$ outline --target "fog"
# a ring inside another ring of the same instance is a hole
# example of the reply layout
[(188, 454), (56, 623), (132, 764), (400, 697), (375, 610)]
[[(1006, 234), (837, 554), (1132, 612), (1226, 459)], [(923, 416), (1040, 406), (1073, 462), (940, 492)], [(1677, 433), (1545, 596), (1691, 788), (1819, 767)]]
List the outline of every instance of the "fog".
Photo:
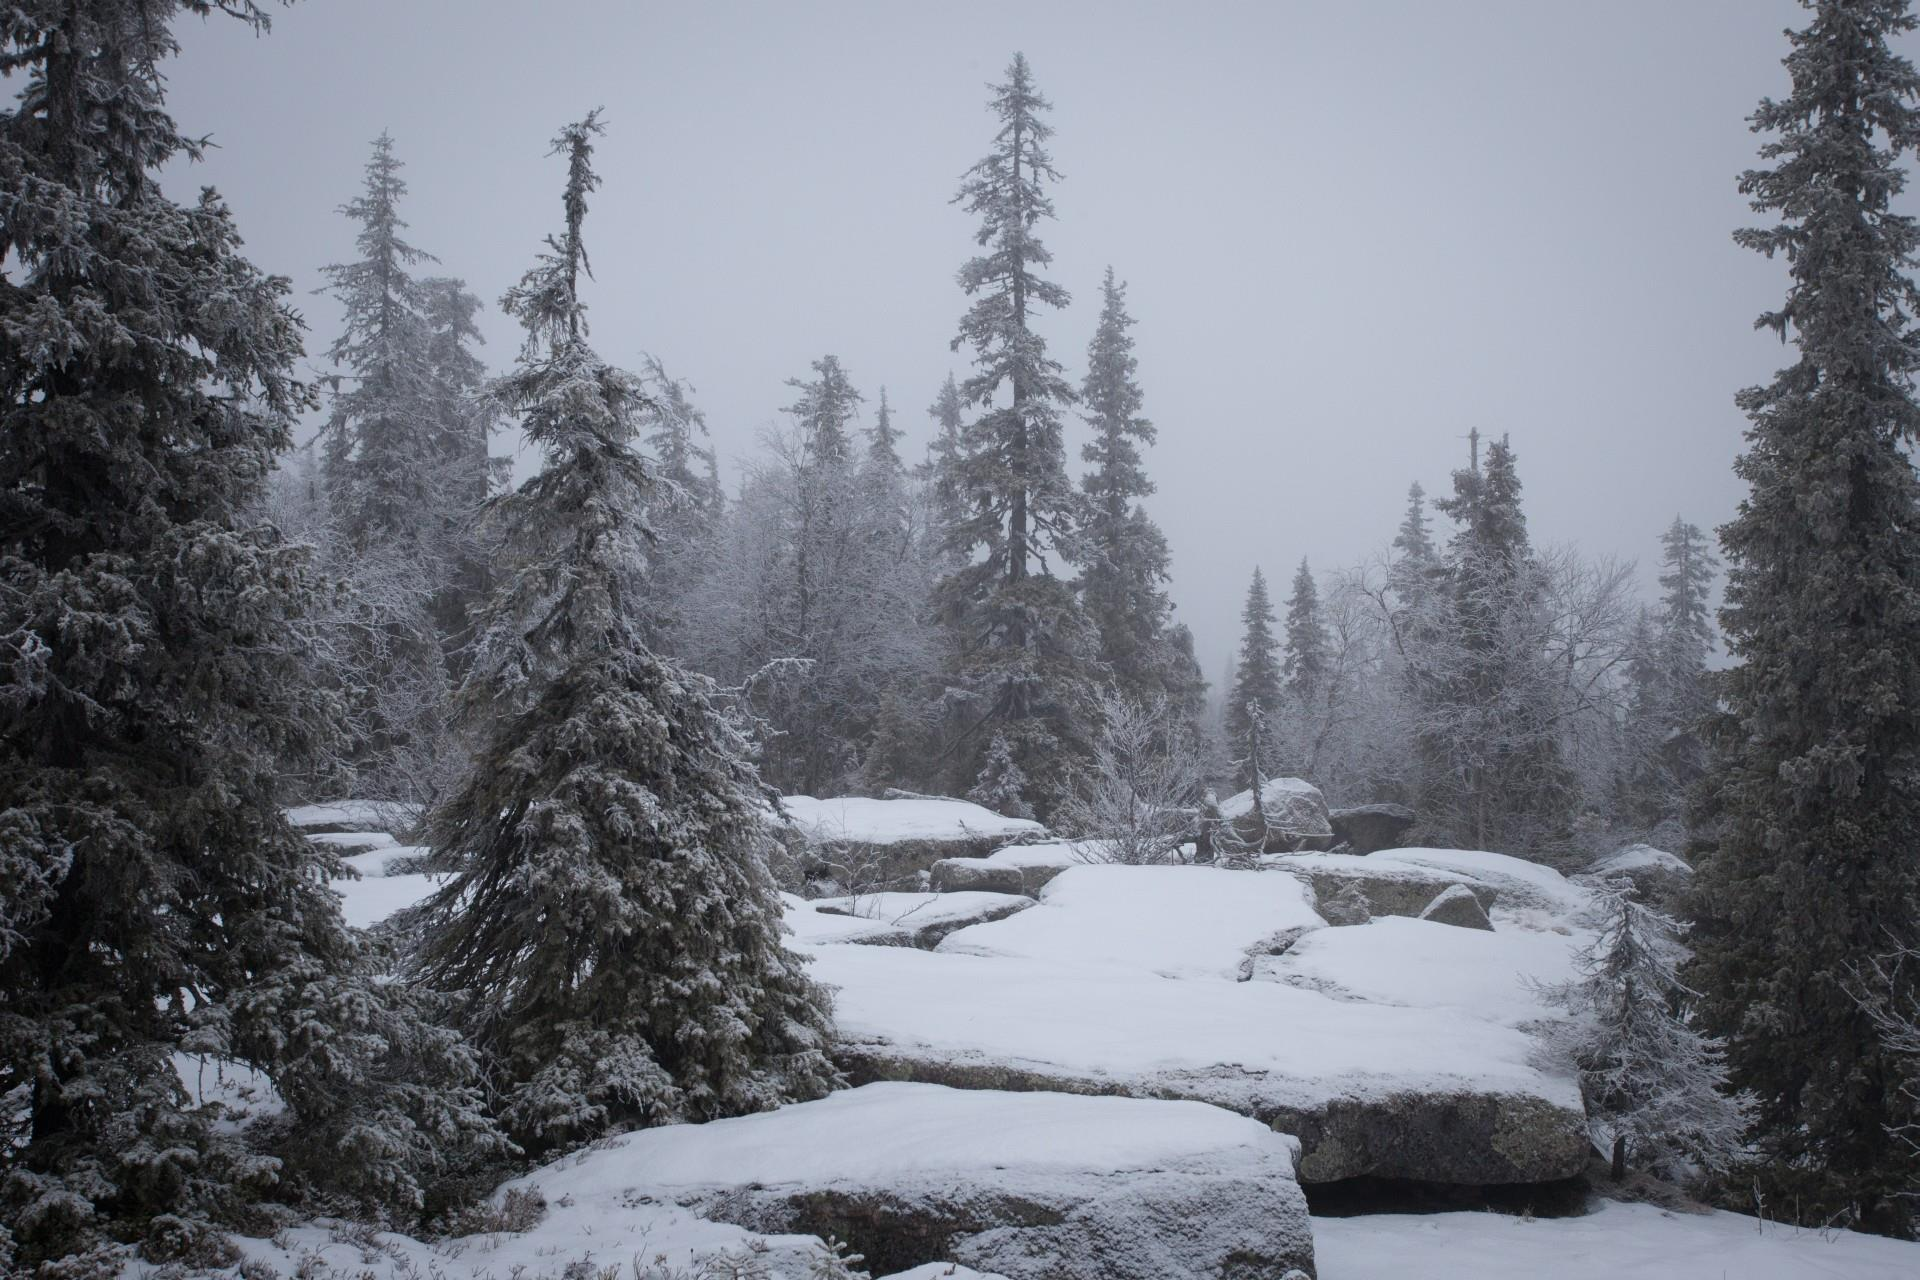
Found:
[[(1022, 49), (1054, 106), (1057, 222), (1040, 229), (1075, 305), (1040, 325), (1077, 383), (1107, 263), (1129, 282), (1147, 411), (1159, 428), (1151, 509), (1173, 545), (1175, 597), (1214, 681), (1236, 636), (1239, 602), (1255, 562), (1281, 583), (1302, 555), (1324, 572), (1360, 561), (1391, 538), (1410, 480), (1444, 493), (1470, 428), (1513, 437), (1534, 538), (1640, 560), (1650, 585), (1657, 534), (1676, 513), (1707, 527), (1730, 517), (1740, 490), (1729, 468), (1744, 426), (1732, 395), (1786, 360), (1752, 317), (1779, 299), (1784, 271), (1731, 244), (1748, 211), (1734, 184), (1756, 147), (1743, 119), (1762, 95), (1784, 90), (1782, 29), (1800, 15), (1786, 0), (1692, 0), (1688, 4), (1032, 5), (503, 3), (498, 0), (332, 0), (275, 11), (273, 34), (258, 41), (230, 20), (186, 25), (169, 78), (173, 114), (217, 144), (193, 172), (170, 175), (175, 194), (212, 182), (233, 205), (255, 261), (311, 292), (323, 264), (352, 257), (352, 227), (335, 209), (357, 191), (370, 140), (387, 128), (407, 164), (411, 238), (490, 301), (517, 277), (557, 221), (561, 163), (545, 154), (558, 126), (602, 105), (608, 127), (590, 233), (595, 345), (617, 361), (651, 350), (696, 387), (729, 476), (791, 395), (783, 382), (835, 352), (874, 404), (886, 385), (916, 460), (928, 436), (924, 405), (968, 356), (949, 349), (964, 302), (953, 273), (972, 250), (973, 221), (949, 200), (992, 136), (984, 86)], [(312, 368), (338, 325), (331, 298), (304, 296)], [(488, 360), (503, 368), (516, 350), (517, 328), (495, 309), (485, 319)]]

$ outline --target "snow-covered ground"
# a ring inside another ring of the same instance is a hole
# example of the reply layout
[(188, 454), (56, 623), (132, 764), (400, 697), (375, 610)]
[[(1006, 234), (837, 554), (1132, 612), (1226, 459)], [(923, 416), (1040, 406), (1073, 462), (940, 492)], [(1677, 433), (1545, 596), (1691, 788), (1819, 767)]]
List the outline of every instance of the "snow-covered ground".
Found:
[(814, 841), (880, 844), (923, 841), (1043, 837), (1046, 828), (1034, 821), (1003, 816), (977, 804), (961, 800), (927, 797), (876, 799), (861, 797), (818, 798), (798, 795), (782, 797), (781, 805), (792, 823)]
[(1920, 1245), (1841, 1231), (1824, 1233), (1767, 1225), (1753, 1218), (1729, 1213), (1680, 1214), (1641, 1204), (1604, 1203), (1586, 1217), (1529, 1219), (1489, 1213), (1455, 1213), (1314, 1218), (1318, 1280), (1824, 1280), (1911, 1280), (1920, 1275)]

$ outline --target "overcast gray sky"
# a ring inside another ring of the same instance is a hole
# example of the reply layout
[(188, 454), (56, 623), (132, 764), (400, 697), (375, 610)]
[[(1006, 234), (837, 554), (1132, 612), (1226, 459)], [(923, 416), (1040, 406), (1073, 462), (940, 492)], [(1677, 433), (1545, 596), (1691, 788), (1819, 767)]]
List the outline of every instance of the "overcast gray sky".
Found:
[[(559, 125), (604, 105), (603, 179), (586, 228), (598, 283), (589, 294), (596, 346), (617, 361), (651, 350), (696, 386), (724, 460), (736, 464), (821, 353), (839, 354), (873, 404), (885, 383), (917, 457), (929, 433), (924, 411), (947, 372), (965, 369), (948, 345), (965, 304), (953, 274), (972, 249), (972, 221), (948, 200), (991, 136), (985, 86), (1022, 49), (1055, 107), (1058, 222), (1042, 230), (1074, 305), (1042, 327), (1077, 383), (1107, 263), (1130, 283), (1142, 385), (1160, 434), (1151, 507), (1174, 548), (1174, 595), (1217, 681), (1252, 565), (1283, 581), (1304, 554), (1322, 571), (1355, 563), (1390, 540), (1410, 480), (1444, 493), (1470, 427), (1513, 436), (1534, 538), (1640, 560), (1650, 587), (1658, 533), (1677, 512), (1710, 527), (1733, 514), (1742, 419), (1731, 397), (1785, 361), (1778, 343), (1750, 325), (1782, 292), (1784, 272), (1729, 241), (1749, 216), (1734, 180), (1755, 154), (1744, 120), (1762, 94), (1785, 92), (1783, 27), (1805, 21), (1791, 0), (1672, 0), (1202, 4), (618, 3), (612, 0), (313, 0), (276, 12), (273, 35), (257, 41), (231, 20), (183, 26), (170, 99), (182, 126), (219, 144), (189, 181), (216, 184), (234, 206), (255, 261), (314, 289), (320, 265), (350, 256), (352, 227), (334, 211), (355, 192), (372, 137), (389, 128), (407, 165), (411, 238), (492, 303), (558, 222), (561, 162), (544, 154)], [(302, 297), (315, 353), (333, 338), (338, 311), (328, 298)], [(487, 358), (504, 367), (517, 347), (512, 323), (490, 308)]]

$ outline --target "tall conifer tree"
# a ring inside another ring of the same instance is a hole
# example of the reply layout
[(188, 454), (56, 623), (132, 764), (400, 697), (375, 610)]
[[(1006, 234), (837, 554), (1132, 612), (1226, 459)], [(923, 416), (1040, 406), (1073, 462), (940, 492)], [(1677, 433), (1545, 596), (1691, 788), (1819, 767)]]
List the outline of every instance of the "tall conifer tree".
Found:
[(1330, 675), (1331, 659), (1325, 621), (1322, 615), (1317, 586), (1308, 562), (1303, 556), (1293, 581), (1287, 609), (1284, 655), (1282, 669), (1287, 692), (1301, 703), (1311, 703), (1321, 694)]
[(1170, 559), (1166, 539), (1140, 501), (1154, 492), (1141, 451), (1156, 440), (1155, 426), (1142, 414), (1143, 396), (1136, 380), (1137, 363), (1123, 284), (1108, 267), (1103, 281), (1101, 314), (1088, 350), (1088, 371), (1081, 390), (1082, 409), (1094, 436), (1083, 448), (1083, 459), (1093, 466), (1081, 481), (1087, 507), (1082, 539), (1081, 600), (1099, 639), (1099, 656), (1108, 669), (1110, 681), (1138, 701), (1172, 696), (1187, 716), (1197, 713), (1194, 694), (1202, 684), (1170, 636), (1172, 604), (1166, 589)]
[[(167, 115), (160, 66), (176, 50), (172, 22), (215, 6), (162, 0), (71, 0), (10, 9), (0, 21), (0, 56), (19, 98), (0, 118), (0, 499), (0, 1049), (6, 1135), (0, 1146), (0, 1241), (10, 1236), (21, 1269), (145, 1233), (150, 1251), (202, 1248), (206, 1218), (236, 1211), (285, 1173), (416, 1204), (423, 1181), (480, 1129), (466, 1050), (425, 1023), (406, 989), (379, 981), (326, 886), (337, 860), (289, 829), (276, 803), (279, 766), (329, 744), (338, 705), (306, 683), (299, 620), (313, 599), (305, 549), (288, 545), (255, 515), (268, 473), (313, 396), (294, 376), (302, 345), (285, 278), (261, 275), (242, 255), (236, 225), (214, 191), (185, 206), (165, 198), (154, 171), (197, 148)], [(276, 1166), (185, 1093), (174, 1056), (183, 1052), (239, 1061), (266, 1072), (290, 1110), (288, 1163)], [(110, 1274), (123, 1262), (104, 1253), (51, 1274)], [(267, 16), (245, 0), (219, 7), (262, 29)]]
[[(1901, 160), (1920, 144), (1920, 75), (1890, 45), (1916, 28), (1906, 0), (1818, 0), (1808, 27), (1789, 33), (1789, 95), (1763, 101), (1751, 119), (1766, 166), (1741, 175), (1740, 190), (1776, 224), (1735, 233), (1739, 244), (1786, 261), (1790, 279), (1785, 305), (1758, 321), (1794, 344), (1797, 358), (1770, 382), (1738, 397), (1751, 422), (1737, 470), (1751, 490), (1721, 538), (1728, 558), (1727, 603), (1720, 617), (1735, 664), (1722, 686), (1730, 724), (1710, 785), (1722, 824), (1696, 876), (1696, 983), (1710, 1030), (1727, 1037), (1732, 1080), (1758, 1097), (1757, 1126), (1778, 1211), (1824, 1222), (1837, 1213), (1875, 1229), (1912, 1230), (1911, 1153), (1888, 1128), (1917, 1119), (1885, 1030), (1845, 993), (1876, 958), (1915, 944), (1920, 920), (1920, 543), (1914, 532), (1920, 497), (1910, 453), (1920, 435), (1913, 383), (1920, 356), (1914, 325), (1920, 302), (1913, 280), (1920, 227), (1894, 207), (1907, 179)], [(1909, 1005), (1920, 973), (1909, 966), (1897, 975), (1896, 1003)]]
[(1051, 106), (1040, 93), (1024, 55), (1016, 54), (1003, 83), (993, 86), (991, 107), (1000, 124), (991, 152), (968, 171), (954, 200), (980, 219), (976, 240), (983, 250), (958, 272), (962, 289), (973, 300), (952, 346), (973, 348), (974, 372), (962, 388), (963, 400), (981, 413), (966, 426), (956, 476), (965, 514), (949, 531), (949, 545), (962, 563), (941, 585), (942, 610), (954, 627), (965, 678), (980, 692), (983, 709), (969, 730), (977, 746), (971, 761), (996, 733), (1034, 785), (1042, 807), (1061, 792), (1072, 756), (1084, 754), (1091, 697), (1089, 629), (1071, 587), (1053, 575), (1049, 556), (1071, 563), (1078, 501), (1066, 473), (1061, 411), (1075, 397), (1032, 322), (1037, 309), (1066, 306), (1068, 291), (1038, 273), (1052, 258), (1035, 232), (1041, 219), (1055, 216), (1046, 187), (1059, 179), (1045, 145), (1053, 130), (1042, 117)]
[(430, 822), (435, 849), (461, 871), (433, 902), (434, 923), (422, 951), (426, 979), (465, 1000), (468, 1029), (496, 1066), (509, 1127), (537, 1148), (581, 1140), (612, 1125), (712, 1118), (818, 1094), (831, 1084), (825, 999), (780, 942), (780, 903), (763, 859), (768, 794), (748, 762), (748, 743), (714, 704), (714, 684), (655, 655), (643, 640), (644, 503), (655, 482), (632, 444), (646, 399), (638, 379), (603, 362), (589, 346), (579, 287), (588, 265), (581, 228), (597, 178), (590, 163), (598, 113), (563, 130), (554, 148), (568, 159), (564, 230), (502, 303), (528, 330), (520, 364), (493, 391), (545, 453), (544, 470), (495, 504), (509, 563), (467, 697), (487, 736), (466, 781)]
[(1257, 774), (1272, 763), (1258, 759), (1260, 747), (1270, 739), (1270, 721), (1280, 707), (1283, 687), (1279, 656), (1280, 646), (1274, 632), (1276, 619), (1263, 572), (1255, 567), (1242, 613), (1242, 637), (1237, 654), (1226, 714), (1229, 749), (1239, 763), (1241, 786), (1258, 787)]

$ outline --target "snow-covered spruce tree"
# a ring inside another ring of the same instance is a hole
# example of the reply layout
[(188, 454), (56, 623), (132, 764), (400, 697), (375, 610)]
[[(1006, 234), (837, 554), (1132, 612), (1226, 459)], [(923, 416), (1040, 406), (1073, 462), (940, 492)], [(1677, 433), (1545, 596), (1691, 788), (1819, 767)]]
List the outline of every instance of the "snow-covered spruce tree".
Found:
[(1717, 562), (1701, 530), (1677, 517), (1662, 537), (1661, 608), (1638, 619), (1631, 644), (1628, 679), (1631, 695), (1623, 748), (1627, 815), (1642, 829), (1678, 831), (1686, 792), (1706, 771), (1706, 722), (1714, 707), (1707, 663), (1715, 640), (1708, 606)]
[(1437, 784), (1421, 801), (1451, 838), (1475, 847), (1537, 853), (1567, 838), (1574, 791), (1561, 754), (1560, 706), (1551, 695), (1563, 676), (1550, 659), (1552, 611), (1546, 608), (1549, 577), (1529, 541), (1514, 453), (1506, 437), (1490, 443), (1482, 461), (1477, 430), (1473, 434), (1469, 468), (1454, 472), (1454, 495), (1436, 504), (1458, 525), (1447, 554), (1448, 629), (1428, 650), (1431, 674), (1423, 749), (1439, 761), (1427, 779)]
[(1035, 233), (1039, 220), (1054, 216), (1046, 185), (1059, 180), (1045, 145), (1053, 130), (1042, 117), (1050, 105), (1038, 90), (1024, 55), (1016, 54), (1003, 83), (992, 87), (991, 108), (1000, 123), (991, 152), (968, 171), (954, 200), (980, 220), (976, 241), (985, 251), (962, 266), (957, 280), (972, 301), (952, 346), (973, 348), (974, 371), (961, 388), (964, 401), (981, 413), (964, 428), (962, 455), (953, 469), (964, 516), (947, 531), (958, 566), (939, 585), (940, 612), (951, 628), (960, 680), (974, 693), (977, 709), (951, 750), (960, 777), (969, 776), (990, 738), (1001, 738), (1032, 783), (1031, 803), (1042, 813), (1063, 794), (1071, 764), (1086, 754), (1091, 715), (1094, 636), (1070, 584), (1054, 575), (1049, 556), (1072, 564), (1079, 502), (1065, 471), (1061, 410), (1074, 395), (1032, 324), (1036, 308), (1065, 306), (1067, 290), (1038, 274), (1052, 257)]
[(1004, 735), (996, 734), (991, 741), (978, 776), (968, 794), (968, 798), (998, 813), (1012, 817), (1031, 818), (1032, 810), (1026, 799), (1028, 780), (1015, 759), (1013, 751)]
[(1124, 290), (1109, 266), (1102, 283), (1102, 312), (1088, 350), (1088, 371), (1080, 391), (1083, 414), (1094, 435), (1081, 452), (1092, 468), (1081, 480), (1087, 508), (1082, 531), (1080, 588), (1082, 604), (1098, 636), (1098, 655), (1124, 699), (1146, 703), (1178, 697), (1180, 712), (1197, 720), (1201, 709), (1195, 696), (1205, 684), (1187, 665), (1170, 637), (1172, 605), (1167, 589), (1170, 556), (1164, 535), (1140, 502), (1155, 491), (1145, 470), (1142, 449), (1155, 441), (1155, 426), (1142, 415), (1143, 396), (1136, 379), (1137, 363)]
[(474, 319), (483, 305), (459, 278), (431, 277), (420, 280), (421, 312), (428, 331), (427, 362), (432, 388), (428, 411), (434, 423), (435, 495), (430, 509), (443, 550), (444, 572), (431, 605), (451, 681), (464, 676), (475, 634), (474, 614), (489, 595), (491, 550), (479, 528), (479, 511), (488, 497), (505, 482), (510, 460), (492, 455), (491, 445), (499, 414), (484, 393), (488, 369), (471, 347), (485, 342)]
[(1308, 561), (1303, 557), (1294, 577), (1287, 606), (1282, 667), (1285, 691), (1300, 703), (1312, 703), (1322, 693), (1332, 665), (1328, 638), (1317, 585)]
[(948, 549), (959, 543), (953, 532), (966, 517), (967, 509), (959, 467), (964, 455), (964, 406), (956, 380), (949, 373), (928, 412), (935, 425), (935, 432), (928, 445), (926, 458), (916, 472), (928, 491), (931, 516), (930, 537), (941, 554), (964, 564), (966, 558)]
[(787, 385), (796, 389), (800, 395), (785, 411), (794, 417), (813, 459), (824, 464), (836, 465), (848, 462), (852, 456), (853, 422), (864, 399), (835, 355), (829, 354), (811, 363), (815, 376), (811, 379), (789, 378)]
[(1694, 1027), (1689, 1010), (1697, 996), (1676, 975), (1686, 956), (1679, 923), (1634, 899), (1632, 883), (1623, 879), (1595, 885), (1597, 938), (1576, 957), (1577, 978), (1543, 989), (1543, 998), (1573, 1016), (1550, 1032), (1548, 1050), (1578, 1071), (1589, 1115), (1611, 1136), (1612, 1177), (1620, 1179), (1629, 1164), (1669, 1176), (1722, 1172), (1740, 1155), (1746, 1099), (1728, 1094), (1722, 1043)]
[(450, 491), (443, 396), (433, 359), (435, 335), (426, 314), (427, 295), (409, 269), (433, 257), (405, 242), (398, 207), (407, 190), (389, 134), (375, 139), (360, 194), (339, 211), (357, 225), (358, 260), (324, 267), (328, 290), (343, 304), (343, 329), (327, 353), (339, 370), (322, 446), (332, 532), (322, 567), (345, 580), (357, 609), (340, 638), (339, 674), (354, 714), (356, 791), (379, 796), (428, 799), (434, 786), (426, 780), (449, 749), (445, 723), (451, 697), (434, 605), (441, 584), (451, 580), (449, 529), (437, 512)]
[(1283, 689), (1279, 658), (1279, 643), (1274, 634), (1276, 619), (1262, 571), (1255, 567), (1241, 617), (1243, 631), (1226, 708), (1226, 726), (1229, 753), (1234, 760), (1242, 762), (1234, 786), (1259, 788), (1253, 774), (1271, 761), (1256, 760), (1255, 739), (1268, 737), (1271, 719), (1281, 706)]
[(655, 466), (655, 490), (649, 504), (650, 523), (655, 536), (649, 582), (648, 641), (656, 650), (685, 657), (687, 637), (684, 616), (688, 596), (700, 579), (712, 572), (724, 502), (716, 477), (717, 460), (711, 445), (701, 443), (709, 435), (705, 415), (692, 401), (693, 387), (669, 374), (657, 356), (645, 356), (641, 375), (650, 423), (644, 439)]
[(419, 966), (426, 983), (459, 999), (469, 1032), (496, 1072), (504, 1121), (537, 1150), (579, 1141), (613, 1126), (711, 1118), (820, 1094), (831, 1085), (825, 996), (780, 943), (780, 904), (762, 857), (769, 796), (748, 761), (749, 744), (714, 704), (714, 684), (654, 654), (643, 641), (644, 506), (654, 479), (633, 446), (638, 414), (648, 406), (638, 379), (603, 362), (589, 346), (579, 286), (589, 267), (581, 228), (597, 179), (590, 164), (597, 112), (560, 133), (554, 148), (568, 159), (563, 231), (502, 303), (528, 330), (518, 367), (495, 384), (493, 395), (544, 453), (544, 470), (490, 507), (503, 529), (506, 563), (465, 701), (486, 732), (464, 784), (431, 816), (431, 842), (460, 872), (434, 899)]
[[(269, 470), (313, 396), (293, 375), (302, 346), (285, 279), (261, 275), (243, 256), (232, 216), (211, 189), (187, 206), (166, 199), (153, 171), (196, 149), (167, 115), (159, 66), (176, 50), (171, 23), (214, 6), (141, 0), (75, 0), (11, 8), (0, 22), (0, 56), (19, 98), (0, 118), (0, 609), (0, 1180), (0, 1235), (11, 1234), (17, 1268), (83, 1255), (110, 1271), (115, 1239), (217, 1257), (206, 1222), (239, 1215), (278, 1180), (285, 1194), (307, 1179), (407, 1206), (443, 1164), (486, 1137), (466, 1048), (425, 1021), (411, 994), (375, 979), (326, 886), (337, 862), (287, 827), (276, 803), (277, 764), (328, 747), (338, 704), (306, 682), (300, 627), (314, 587), (305, 554), (256, 518)], [(180, 1052), (236, 1061), (265, 1072), (290, 1110), (282, 1158), (260, 1152), (214, 1108), (194, 1105), (175, 1065)], [(267, 15), (242, 2), (221, 7), (260, 29)]]
[(904, 433), (892, 424), (892, 413), (886, 388), (882, 385), (873, 426), (867, 430), (866, 464), (871, 468), (886, 473), (900, 474), (904, 468), (897, 444)]
[(1917, 25), (1904, 0), (1820, 0), (1807, 27), (1789, 34), (1790, 94), (1763, 101), (1751, 119), (1767, 166), (1741, 175), (1740, 189), (1775, 225), (1737, 232), (1739, 244), (1786, 260), (1790, 282), (1784, 306), (1759, 320), (1795, 345), (1797, 357), (1768, 384), (1739, 395), (1751, 422), (1737, 470), (1751, 491), (1721, 536), (1728, 563), (1727, 602), (1720, 618), (1734, 665), (1721, 687), (1730, 724), (1702, 793), (1717, 804), (1719, 829), (1697, 856), (1694, 984), (1702, 990), (1705, 1025), (1727, 1039), (1732, 1080), (1758, 1097), (1756, 1121), (1769, 1203), (1823, 1223), (1838, 1215), (1873, 1230), (1911, 1232), (1913, 1204), (1899, 1198), (1912, 1158), (1888, 1131), (1916, 1119), (1883, 1029), (1841, 991), (1850, 974), (1888, 951), (1913, 946), (1920, 916), (1920, 541), (1912, 533), (1920, 489), (1909, 454), (1920, 432), (1912, 379), (1920, 358), (1913, 276), (1920, 226), (1893, 206), (1907, 179), (1901, 160), (1920, 143), (1920, 74), (1890, 46)]

